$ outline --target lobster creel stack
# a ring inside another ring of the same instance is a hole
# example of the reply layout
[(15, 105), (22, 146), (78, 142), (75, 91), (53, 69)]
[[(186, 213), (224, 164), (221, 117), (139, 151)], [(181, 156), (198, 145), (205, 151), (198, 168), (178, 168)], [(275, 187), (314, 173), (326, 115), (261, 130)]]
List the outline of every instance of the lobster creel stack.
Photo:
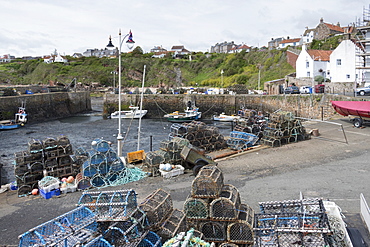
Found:
[(79, 179), (84, 181), (85, 187), (88, 183), (87, 184), (86, 180), (90, 180), (90, 185), (94, 187), (98, 187), (113, 186), (123, 184), (134, 181), (136, 181), (146, 176), (146, 174), (139, 169), (135, 168), (127, 168), (124, 163), (117, 155), (115, 151), (111, 149), (110, 145), (107, 141), (100, 139), (95, 139), (91, 144), (92, 149), (87, 151), (80, 147), (78, 150), (80, 157), (84, 157), (83, 159), (84, 161), (82, 165), (82, 173), (79, 177)]
[(72, 146), (66, 136), (62, 135), (57, 138), (48, 137), (42, 141), (33, 139), (28, 142), (28, 150), (15, 153), (15, 167), (14, 165), (17, 187), (18, 185), (18, 196), (28, 195), (32, 189), (37, 188), (38, 182), (45, 176), (49, 176), (59, 178), (71, 176), (74, 176), (80, 172), (81, 165), (73, 160), (73, 153)]
[(202, 233), (204, 241), (214, 242), (218, 244), (224, 244), (252, 246), (254, 242), (253, 225), (254, 211), (248, 205), (241, 203), (240, 194), (236, 187), (230, 184), (224, 184), (223, 179), (223, 175), (220, 169), (216, 166), (210, 165), (205, 165), (199, 172), (194, 180), (193, 179), (191, 194), (184, 203), (184, 209), (188, 225)]
[(168, 163), (172, 165), (182, 165), (182, 160), (180, 154), (182, 149), (186, 146), (188, 146), (190, 142), (186, 139), (179, 137), (174, 137), (170, 140), (165, 140), (161, 141), (159, 150), (152, 151), (147, 153), (144, 162), (143, 168), (149, 172), (152, 176), (156, 176), (160, 175), (159, 168), (160, 164)]
[(340, 229), (331, 224), (327, 214), (322, 199), (318, 198), (308, 198), (310, 199), (280, 201), (260, 202), (260, 213), (256, 213), (254, 218), (255, 246), (259, 247), (270, 246), (287, 246), (292, 243), (300, 243), (301, 246), (348, 246), (344, 241), (345, 233), (338, 234)]
[(261, 141), (262, 144), (274, 147), (282, 146), (281, 145), (304, 140), (309, 139), (310, 136), (306, 133), (306, 128), (300, 123), (302, 122), (294, 117), (293, 113), (289, 112), (280, 111), (270, 115), (270, 120), (266, 128), (264, 129), (263, 134)]
[(147, 228), (159, 235), (163, 241), (165, 241), (173, 237), (177, 234), (181, 232), (186, 231), (187, 227), (185, 213), (181, 210), (173, 208), (172, 201), (171, 197), (169, 193), (161, 189), (157, 189), (144, 199), (144, 200), (139, 206), (140, 210), (142, 210), (147, 216), (148, 227)]
[(218, 128), (214, 126), (208, 126), (204, 123), (199, 121), (193, 121), (189, 123), (183, 123), (181, 124), (175, 123), (171, 125), (171, 131), (169, 135), (170, 140), (175, 137), (182, 137), (188, 140), (190, 144), (205, 150), (205, 151), (210, 152), (222, 149), (227, 147), (225, 138), (220, 132)]

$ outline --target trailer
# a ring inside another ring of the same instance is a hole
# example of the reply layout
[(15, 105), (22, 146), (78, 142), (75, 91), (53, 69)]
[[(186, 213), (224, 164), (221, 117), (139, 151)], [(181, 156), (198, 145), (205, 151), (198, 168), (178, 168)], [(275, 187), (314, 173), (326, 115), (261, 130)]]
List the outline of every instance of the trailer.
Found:
[(370, 121), (370, 101), (331, 101), (331, 103), (335, 111), (339, 113), (340, 115), (344, 116), (348, 116), (350, 117), (352, 122), (353, 122), (354, 127), (358, 128), (362, 127), (364, 123)]

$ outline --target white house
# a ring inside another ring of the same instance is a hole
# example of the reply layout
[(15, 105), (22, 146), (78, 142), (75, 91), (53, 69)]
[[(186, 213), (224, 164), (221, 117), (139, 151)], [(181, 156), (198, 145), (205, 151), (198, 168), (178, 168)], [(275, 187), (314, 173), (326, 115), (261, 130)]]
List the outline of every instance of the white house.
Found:
[(68, 61), (65, 57), (60, 55), (61, 54), (56, 54), (58, 55), (46, 56), (43, 58), (45, 63), (52, 63), (54, 62), (67, 63)]
[(7, 54), (1, 57), (0, 55), (0, 62), (4, 63), (9, 62), (10, 62), (15, 59), (15, 57), (10, 55), (11, 54)]
[(250, 52), (251, 49), (252, 48), (244, 44), (240, 44), (242, 45), (237, 45), (230, 49), (228, 53), (239, 53), (244, 50), (244, 51), (249, 52)]
[(312, 42), (313, 41), (314, 33), (315, 29), (308, 29), (308, 27), (306, 27), (306, 29), (301, 39), (301, 45), (303, 44), (307, 44)]
[(303, 45), (302, 50), (297, 59), (296, 64), (296, 78), (313, 78), (320, 75), (325, 78), (329, 78), (329, 73), (328, 73), (330, 61), (330, 55), (333, 51), (321, 50), (307, 50), (305, 45)]
[(294, 47), (299, 45), (301, 40), (300, 38), (297, 38), (293, 39), (286, 39), (281, 41), (278, 46), (280, 49), (285, 48), (289, 46), (290, 46)]
[(179, 54), (180, 55), (185, 55), (191, 53), (186, 49), (185, 48), (185, 47), (181, 45), (177, 46), (172, 46), (171, 51), (172, 53), (173, 51), (175, 55)]
[(339, 45), (332, 53), (330, 56), (330, 76), (331, 82), (353, 82), (357, 79), (356, 71), (355, 66), (356, 68), (356, 45), (350, 40), (343, 40)]

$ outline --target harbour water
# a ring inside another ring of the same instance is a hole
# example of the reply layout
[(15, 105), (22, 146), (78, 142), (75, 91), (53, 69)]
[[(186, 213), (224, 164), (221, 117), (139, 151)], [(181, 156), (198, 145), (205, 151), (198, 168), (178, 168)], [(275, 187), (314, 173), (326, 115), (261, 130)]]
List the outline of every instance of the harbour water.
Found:
[[(90, 150), (92, 141), (98, 138), (112, 142), (112, 147), (115, 151), (117, 147), (118, 119), (103, 119), (100, 111), (95, 111), (91, 113), (62, 119), (33, 124), (28, 124), (22, 128), (9, 131), (4, 131), (0, 132), (0, 164), (4, 164), (1, 170), (1, 183), (4, 184), (15, 181), (13, 164), (14, 160), (14, 153), (28, 150), (28, 142), (34, 139), (42, 141), (48, 138), (56, 138), (61, 135), (68, 137), (72, 146), (73, 150), (80, 147)], [(164, 118), (156, 119), (151, 119), (143, 118), (141, 121), (141, 127), (139, 149), (138, 148), (138, 133), (139, 119), (122, 119), (122, 125), (121, 129), (124, 139), (123, 150), (123, 154), (139, 150), (143, 150), (146, 152), (158, 150), (162, 140), (168, 140), (172, 123), (168, 122)], [(231, 123), (222, 123), (209, 120), (204, 120), (206, 124), (218, 127), (220, 131), (223, 135), (227, 136), (231, 130)]]

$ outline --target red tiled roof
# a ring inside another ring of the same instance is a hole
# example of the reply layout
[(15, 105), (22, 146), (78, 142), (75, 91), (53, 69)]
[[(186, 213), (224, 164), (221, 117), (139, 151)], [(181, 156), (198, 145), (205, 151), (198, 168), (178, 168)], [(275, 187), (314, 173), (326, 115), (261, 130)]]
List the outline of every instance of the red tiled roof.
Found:
[(344, 33), (344, 29), (342, 27), (335, 25), (327, 23), (324, 23), (329, 29), (340, 32)]
[(297, 39), (287, 39), (280, 42), (281, 43), (290, 43), (299, 42), (300, 40), (300, 38), (295, 38)]
[(244, 44), (241, 46), (237, 48), (239, 49), (250, 49), (250, 47)]
[(184, 49), (184, 46), (172, 46), (171, 50), (174, 50), (177, 49), (175, 50), (180, 49)]
[(233, 50), (246, 49), (250, 49), (250, 47), (244, 44), (242, 45), (233, 47), (229, 50)]
[(332, 52), (333, 51), (323, 50), (307, 50), (308, 54), (312, 57), (314, 61), (328, 61), (330, 60), (330, 56)]

